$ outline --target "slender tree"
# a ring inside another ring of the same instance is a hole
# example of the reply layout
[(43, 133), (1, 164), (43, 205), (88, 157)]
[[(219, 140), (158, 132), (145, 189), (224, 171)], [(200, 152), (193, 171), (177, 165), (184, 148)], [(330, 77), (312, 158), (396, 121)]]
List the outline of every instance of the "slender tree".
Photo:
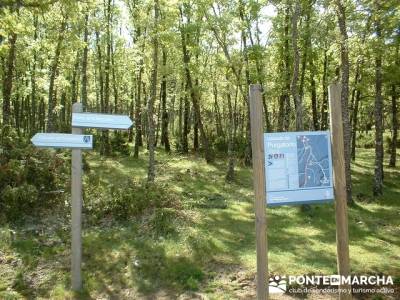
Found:
[(228, 133), (228, 166), (226, 175), (225, 179), (229, 182), (233, 181), (235, 177), (235, 158), (234, 147), (235, 131), (236, 125), (234, 113), (234, 108), (232, 104), (231, 92), (231, 88), (229, 84), (229, 78), (227, 74), (226, 76), (227, 82), (228, 82), (226, 94), (227, 99), (228, 111), (229, 122)]
[(56, 105), (56, 98), (54, 94), (54, 86), (57, 73), (59, 65), (59, 61), (60, 57), (62, 44), (64, 37), (64, 33), (66, 29), (67, 23), (67, 17), (63, 16), (62, 23), (61, 23), (54, 55), (50, 71), (49, 87), (48, 96), (48, 112), (47, 131), (52, 132), (56, 130), (56, 115), (55, 111)]
[[(181, 19), (181, 27), (180, 25), (181, 36), (182, 50), (184, 66), (187, 87), (192, 101), (193, 109), (197, 124), (200, 132), (200, 136), (204, 150), (205, 158), (207, 163), (213, 162), (214, 158), (210, 147), (208, 138), (205, 131), (201, 117), (200, 107), (199, 100), (199, 91), (198, 86), (195, 86), (193, 82), (191, 72), (189, 67), (190, 59), (190, 54), (187, 46), (189, 35), (187, 31), (187, 27), (183, 26), (183, 21), (184, 17), (183, 13), (183, 9), (184, 8), (180, 7)], [(189, 9), (188, 7), (185, 7), (185, 11)]]
[(380, 13), (380, 6), (379, 1), (374, 1), (375, 14), (375, 18), (374, 23), (377, 43), (375, 49), (375, 107), (374, 111), (375, 125), (375, 167), (374, 178), (373, 193), (376, 197), (383, 193), (383, 158), (384, 154), (383, 145), (383, 115), (382, 110), (383, 110), (382, 87), (382, 53), (383, 49), (382, 44), (382, 33)]
[(3, 104), (2, 109), (3, 121), (3, 125), (10, 125), (11, 119), (11, 95), (13, 84), (13, 76), (15, 60), (16, 52), (16, 48), (17, 34), (12, 32), (9, 36), (9, 46), (8, 57), (7, 57), (5, 73), (3, 77)]
[(298, 19), (300, 15), (300, 2), (296, 1), (294, 10), (292, 18), (292, 36), (293, 58), (294, 56), (293, 65), (293, 74), (291, 84), (291, 90), (292, 96), (294, 100), (296, 113), (296, 131), (303, 131), (303, 114), (302, 101), (300, 95), (298, 91), (298, 85), (299, 69), (300, 59), (298, 47), (297, 43), (298, 35), (298, 31), (297, 27)]
[(166, 74), (167, 62), (167, 53), (165, 48), (164, 46), (162, 50), (163, 72), (161, 88), (162, 115), (161, 142), (161, 143), (165, 148), (165, 152), (170, 152), (169, 132), (168, 131), (168, 120), (169, 122), (167, 107), (167, 78)]
[(88, 56), (89, 49), (88, 40), (89, 33), (88, 30), (88, 25), (89, 15), (87, 12), (85, 15), (84, 36), (83, 40), (84, 42), (84, 46), (82, 58), (82, 69), (81, 74), (82, 72), (81, 83), (81, 101), (83, 105), (84, 108), (86, 108), (88, 104), (87, 86), (88, 78), (87, 74)]
[(153, 63), (152, 69), (151, 80), (151, 96), (149, 99), (147, 106), (148, 123), (149, 127), (148, 140), (149, 158), (148, 171), (148, 176), (147, 178), (148, 182), (154, 182), (155, 178), (155, 139), (154, 116), (154, 104), (156, 100), (157, 94), (158, 55), (159, 49), (159, 44), (157, 34), (159, 20), (159, 0), (154, 0), (154, 30), (152, 39), (153, 49), (152, 63)]
[[(398, 132), (398, 102), (397, 104), (398, 98), (398, 80), (396, 86), (396, 82), (391, 84), (391, 104), (392, 112), (391, 110), (392, 116), (392, 132), (390, 148), (390, 154), (389, 167), (396, 167), (397, 146)], [(400, 57), (399, 53), (400, 37), (400, 29), (398, 29), (396, 38), (395, 43), (396, 41), (395, 64), (397, 70), (400, 70)]]
[[(36, 130), (37, 107), (37, 95), (36, 74), (38, 55), (36, 49), (34, 49), (33, 52), (33, 59), (30, 77), (31, 79), (31, 103), (29, 121), (30, 130), (30, 134), (33, 134)], [(34, 14), (33, 18), (34, 26), (34, 41), (35, 43), (38, 39), (38, 32), (39, 28), (38, 21), (38, 15)]]

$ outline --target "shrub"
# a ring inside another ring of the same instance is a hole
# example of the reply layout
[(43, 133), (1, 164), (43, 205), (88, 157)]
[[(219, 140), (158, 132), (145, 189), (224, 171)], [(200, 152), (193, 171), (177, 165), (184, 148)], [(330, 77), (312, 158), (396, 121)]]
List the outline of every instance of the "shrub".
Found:
[[(121, 184), (102, 187), (97, 175), (90, 174), (88, 180), (89, 184), (85, 196), (85, 204), (90, 216), (98, 220), (103, 218), (110, 217), (123, 221), (133, 217), (139, 217), (149, 215), (149, 226), (158, 232), (163, 233), (160, 229), (161, 224), (167, 224), (167, 219), (169, 220), (177, 217), (176, 211), (182, 208), (180, 201), (176, 194), (169, 189), (166, 185), (154, 184), (148, 184), (144, 181), (140, 182), (129, 181)], [(165, 232), (170, 231), (166, 227)]]
[(7, 219), (12, 221), (16, 221), (21, 216), (21, 212), (28, 212), (33, 209), (38, 198), (38, 192), (35, 186), (24, 183), (17, 187), (6, 186), (2, 191), (0, 195), (1, 200), (0, 204), (2, 204), (4, 210), (6, 211)]
[(235, 141), (234, 142), (234, 147), (236, 150), (237, 156), (239, 159), (243, 159), (245, 158), (248, 145), (248, 142), (246, 138), (244, 137), (236, 137)]
[(373, 133), (372, 132), (370, 133), (359, 133), (357, 137), (356, 146), (360, 148), (370, 149), (375, 147), (375, 137)]
[(172, 262), (168, 269), (168, 274), (166, 274), (172, 281), (176, 282), (185, 289), (190, 290), (198, 290), (199, 285), (204, 278), (204, 272), (197, 266), (193, 262), (181, 257), (177, 259)]
[(33, 214), (42, 209), (48, 209), (54, 207), (57, 194), (54, 191), (64, 190), (69, 178), (69, 162), (61, 151), (58, 153), (54, 151), (33, 148), (29, 141), (18, 136), (14, 130), (8, 126), (4, 126), (0, 133), (0, 208), (4, 217), (11, 221), (15, 221), (17, 217), (21, 218), (25, 215)]
[(221, 152), (226, 153), (228, 150), (228, 146), (227, 142), (225, 138), (221, 136), (217, 136), (213, 142), (213, 144), (215, 148), (218, 152)]
[(111, 139), (111, 147), (112, 151), (118, 152), (124, 155), (129, 155), (130, 153), (130, 149), (128, 143), (126, 142), (127, 140), (127, 134), (126, 132), (122, 133), (120, 132), (118, 132), (114, 134)]
[(176, 224), (172, 221), (177, 219), (177, 212), (174, 208), (162, 207), (156, 207), (153, 212), (149, 219), (149, 225), (152, 230), (158, 235), (167, 236), (171, 234), (176, 233)]

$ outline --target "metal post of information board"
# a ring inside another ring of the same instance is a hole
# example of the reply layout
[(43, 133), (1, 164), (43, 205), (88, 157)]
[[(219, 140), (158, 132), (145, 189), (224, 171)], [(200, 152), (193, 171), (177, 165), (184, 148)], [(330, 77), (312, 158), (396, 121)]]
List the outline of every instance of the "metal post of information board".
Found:
[(265, 164), (264, 151), (263, 128), (263, 119), (262, 92), (260, 84), (253, 84), (249, 86), (250, 115), (251, 127), (252, 158), (253, 168), (253, 175), (255, 199), (256, 234), (257, 268), (257, 277), (256, 281), (257, 287), (257, 300), (263, 300), (268, 299), (268, 272), (267, 237), (266, 210)]
[[(71, 278), (72, 290), (76, 291), (80, 291), (82, 287), (81, 263), (82, 259), (82, 233), (81, 235), (82, 227), (82, 149), (72, 149), (71, 174), (71, 205), (72, 209), (71, 218), (71, 232), (72, 236), (71, 241)], [(75, 103), (72, 107), (72, 113), (79, 113), (83, 111), (82, 103)], [(72, 134), (82, 134), (83, 129), (72, 127)]]
[[(335, 83), (329, 86), (330, 121), (332, 150), (333, 161), (335, 204), (336, 218), (336, 230), (337, 252), (337, 257), (338, 271), (339, 275), (346, 277), (350, 275), (348, 226), (347, 205), (347, 198), (345, 176), (344, 136), (343, 132), (342, 117), (341, 90), (341, 84)], [(341, 284), (339, 292), (339, 299), (344, 300), (351, 299), (351, 286), (348, 284)]]

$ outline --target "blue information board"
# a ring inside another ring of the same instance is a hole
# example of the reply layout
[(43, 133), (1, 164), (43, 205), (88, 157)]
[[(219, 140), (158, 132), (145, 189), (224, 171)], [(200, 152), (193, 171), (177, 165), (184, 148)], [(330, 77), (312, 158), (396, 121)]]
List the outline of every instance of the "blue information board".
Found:
[(333, 201), (332, 165), (330, 135), (328, 131), (315, 131), (313, 132), (302, 132), (264, 133), (265, 164), (267, 197), (268, 206), (306, 204)]

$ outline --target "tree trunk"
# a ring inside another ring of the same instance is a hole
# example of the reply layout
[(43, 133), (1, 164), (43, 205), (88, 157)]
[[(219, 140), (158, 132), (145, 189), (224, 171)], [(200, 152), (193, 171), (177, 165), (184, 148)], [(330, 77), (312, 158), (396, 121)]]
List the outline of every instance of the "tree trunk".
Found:
[[(20, 120), (19, 116), (20, 112), (20, 104), (19, 99), (20, 97), (18, 89), (17, 90), (15, 97), (12, 98), (14, 98), (13, 105), (14, 118), (15, 122), (15, 127), (17, 131), (18, 135), (20, 135)], [(18, 74), (16, 74), (16, 77), (18, 77)]]
[[(246, 92), (242, 92), (247, 94), (244, 96), (247, 106), (247, 112), (246, 133), (247, 137), (246, 138), (247, 142), (246, 146), (244, 162), (246, 166), (251, 166), (252, 160), (251, 140), (250, 119), (250, 105), (247, 92), (247, 88), (246, 88)], [(242, 39), (244, 56), (245, 68), (246, 87), (250, 87), (251, 82), (250, 77), (249, 63), (249, 59), (247, 43), (247, 39), (246, 35), (245, 30), (242, 30)], [(243, 22), (244, 20), (244, 6), (241, 0), (239, 3), (239, 14)], [(239, 79), (237, 84), (241, 84)]]
[[(143, 59), (142, 57), (140, 61), (139, 72), (137, 78), (137, 92), (135, 104), (135, 121), (136, 133), (135, 138), (134, 153), (134, 157), (138, 159), (139, 153), (139, 147), (143, 145), (142, 134), (142, 110), (141, 105), (142, 107), (141, 100), (142, 83), (143, 63)], [(139, 36), (140, 34), (140, 30), (139, 28), (137, 32)]]
[(178, 124), (178, 131), (177, 133), (179, 141), (179, 150), (182, 150), (182, 146), (183, 130), (183, 105), (184, 99), (183, 101), (184, 96), (182, 95), (182, 91), (184, 88), (184, 84), (182, 81), (181, 89), (181, 93), (179, 97), (179, 101)]
[[(187, 87), (190, 92), (191, 97), (193, 106), (194, 114), (197, 120), (196, 120), (200, 133), (200, 137), (204, 151), (206, 162), (209, 163), (213, 162), (213, 156), (206, 133), (203, 126), (200, 109), (199, 100), (198, 86), (194, 87), (192, 80), (191, 73), (189, 68), (190, 58), (189, 52), (187, 48), (187, 42), (188, 34), (185, 29), (181, 27), (181, 33), (182, 47), (183, 59), (185, 71)], [(183, 13), (181, 8), (181, 21), (183, 18)]]
[[(134, 106), (134, 101), (135, 97), (134, 90), (135, 86), (133, 84), (131, 88), (132, 89), (131, 94), (131, 100), (129, 106), (129, 115), (132, 120), (135, 120), (135, 116), (134, 118), (135, 113)], [(133, 128), (130, 128), (129, 131), (128, 137), (128, 141), (129, 143), (133, 142), (133, 132), (134, 132)]]
[(346, 175), (346, 182), (347, 202), (352, 204), (352, 194), (351, 171), (351, 152), (351, 144), (350, 146), (351, 138), (351, 130), (349, 120), (348, 104), (349, 84), (349, 65), (348, 42), (346, 23), (346, 19), (345, 8), (340, 0), (336, 0), (336, 10), (340, 32), (341, 65), (341, 86), (342, 84), (341, 93), (342, 115), (344, 138), (345, 171)]
[(115, 50), (114, 49), (112, 35), (111, 36), (111, 54), (112, 74), (113, 89), (114, 97), (114, 109), (113, 113), (118, 114), (120, 110), (119, 105), (120, 107), (119, 101), (118, 86), (116, 76), (116, 66), (115, 62), (114, 55)]
[[(313, 0), (312, 0), (307, 3), (307, 7), (305, 9), (305, 20), (304, 18), (305, 25), (304, 34), (303, 51), (303, 55), (301, 61), (301, 73), (300, 77), (299, 96), (303, 104), (304, 94), (305, 75), (306, 71), (308, 62), (310, 66), (310, 78), (311, 84), (314, 79), (311, 68), (313, 63), (312, 62), (312, 51), (310, 27), (311, 19), (311, 15)], [(314, 106), (312, 101), (313, 121), (313, 128), (315, 128), (314, 119)], [(311, 95), (313, 92), (311, 88)], [(314, 83), (315, 85), (315, 80)]]
[[(189, 124), (190, 104), (187, 93), (186, 95), (185, 93), (184, 100), (184, 105), (183, 122), (183, 126), (182, 145), (182, 149), (183, 153), (187, 154), (188, 152), (188, 144)], [(189, 92), (189, 89), (187, 83), (186, 84), (186, 91)]]
[[(236, 124), (235, 124), (233, 107), (232, 106), (231, 94), (230, 92), (231, 90), (229, 85), (228, 84), (227, 91), (228, 112), (229, 116), (228, 137), (228, 166), (226, 175), (226, 179), (228, 182), (232, 182), (234, 180), (235, 176), (235, 169), (234, 171), (235, 165), (234, 143), (234, 135)], [(227, 82), (229, 82), (228, 77), (227, 75)]]
[(88, 82), (87, 75), (88, 54), (88, 20), (89, 16), (86, 12), (85, 19), (84, 40), (85, 45), (84, 46), (82, 60), (82, 65), (81, 92), (81, 101), (84, 108), (85, 109), (87, 109), (87, 80)]
[[(37, 58), (37, 54), (36, 49), (33, 49), (33, 58), (31, 74), (31, 104), (30, 108), (29, 125), (30, 129), (29, 130), (31, 136), (35, 131), (36, 133), (36, 125), (37, 107), (36, 86), (36, 76)], [(38, 18), (37, 14), (34, 14), (34, 29), (35, 27), (34, 36), (34, 42), (36, 43), (38, 36)]]
[(75, 64), (74, 64), (71, 82), (71, 102), (72, 104), (78, 101), (78, 86), (77, 88), (78, 80), (77, 80), (79, 69), (79, 51), (77, 51), (76, 54)]
[(167, 99), (167, 79), (166, 75), (167, 61), (167, 55), (166, 50), (163, 46), (162, 54), (163, 66), (163, 73), (161, 89), (162, 114), (162, 118), (161, 139), (161, 144), (164, 145), (165, 149), (166, 152), (170, 152), (169, 134), (168, 131), (169, 130), (168, 123), (168, 112), (166, 107)]
[(215, 81), (213, 81), (213, 86), (214, 104), (215, 117), (217, 136), (222, 137), (226, 136), (225, 135), (223, 131), (222, 124), (220, 109), (218, 103), (218, 92), (217, 85)]
[(397, 97), (396, 86), (393, 84), (391, 87), (392, 97), (391, 95), (392, 113), (392, 132), (390, 148), (390, 156), (389, 167), (396, 167), (396, 160), (397, 150), (396, 152), (397, 147), (398, 129), (397, 107)]
[(57, 43), (50, 72), (49, 86), (48, 101), (48, 113), (47, 132), (52, 132), (56, 131), (56, 116), (54, 110), (56, 106), (56, 100), (54, 96), (54, 85), (57, 73), (62, 44), (64, 36), (64, 32), (66, 29), (67, 22), (65, 18), (62, 22), (57, 41)]
[(194, 152), (197, 152), (199, 149), (199, 126), (197, 116), (195, 112), (195, 111), (194, 107), (192, 111), (193, 113), (193, 118), (192, 116), (193, 122), (193, 148)]
[(361, 92), (359, 87), (358, 86), (360, 79), (360, 70), (362, 62), (362, 61), (358, 60), (357, 62), (356, 71), (354, 82), (354, 88), (352, 92), (351, 99), (351, 109), (352, 113), (350, 117), (350, 123), (352, 126), (352, 132), (351, 153), (351, 157), (352, 161), (355, 161), (356, 143), (357, 130), (358, 116), (359, 103), (361, 96)]
[(319, 126), (317, 98), (316, 86), (315, 75), (315, 67), (313, 61), (313, 57), (310, 57), (310, 79), (311, 97), (312, 111), (313, 129), (315, 130), (319, 130), (320, 126)]
[[(351, 155), (351, 159), (355, 162), (356, 146), (357, 129), (358, 123), (358, 118), (359, 104), (361, 97), (361, 91), (359, 87), (361, 80), (361, 70), (363, 69), (364, 61), (364, 56), (362, 56), (357, 59), (356, 71), (354, 81), (354, 87), (352, 91), (351, 98), (350, 111), (352, 112), (350, 116), (350, 123), (352, 126), (352, 132)], [(365, 43), (366, 36), (370, 29), (371, 16), (369, 16), (361, 39), (361, 44)]]
[[(262, 102), (264, 111), (264, 115), (266, 126), (267, 132), (270, 132), (272, 130), (272, 126), (270, 118), (269, 119), (268, 106), (266, 100), (265, 94), (263, 91), (262, 96)], [(258, 54), (255, 59), (257, 74), (258, 79), (257, 81), (261, 86), (261, 88), (264, 92), (263, 75), (262, 69), (261, 67), (261, 63), (259, 59), (259, 58)], [(251, 43), (251, 45), (254, 49), (255, 44), (252, 35), (252, 29), (249, 18), (246, 18), (247, 28), (248, 35)], [(261, 46), (259, 34), (260, 32), (258, 19), (256, 19), (256, 28), (255, 33), (257, 44), (257, 46)]]
[[(145, 137), (147, 145), (146, 146), (148, 150), (148, 117), (147, 113), (148, 99), (149, 98), (147, 94), (146, 83), (147, 82), (142, 82), (143, 103), (142, 107), (146, 107), (146, 113), (143, 113), (141, 123), (142, 121), (142, 134), (144, 139)], [(151, 95), (151, 90), (150, 92), (150, 97)]]
[(39, 123), (39, 128), (37, 128), (41, 131), (45, 131), (45, 115), (46, 107), (43, 96), (42, 98), (41, 96), (40, 100), (39, 113), (39, 119), (38, 117)]
[(148, 168), (148, 176), (147, 178), (148, 182), (154, 182), (155, 176), (155, 132), (153, 114), (154, 116), (154, 104), (156, 100), (157, 94), (157, 83), (158, 61), (158, 36), (157, 38), (158, 30), (159, 6), (159, 0), (154, 0), (154, 21), (153, 44), (153, 58), (152, 56), (153, 67), (151, 77), (151, 96), (149, 99), (147, 109), (149, 131), (148, 134), (149, 163)]
[[(96, 31), (96, 38), (97, 50), (99, 69), (99, 83), (100, 103), (100, 109), (102, 113), (106, 112), (105, 106), (104, 93), (104, 88), (103, 67), (102, 52), (100, 38), (99, 33), (100, 32)], [(102, 131), (102, 135), (100, 149), (100, 154), (104, 155), (105, 153), (105, 147), (104, 143), (105, 143), (104, 133)]]
[(375, 123), (375, 164), (374, 181), (373, 192), (374, 196), (382, 195), (383, 191), (383, 158), (384, 154), (383, 145), (383, 115), (382, 110), (383, 110), (382, 87), (382, 54), (383, 48), (381, 23), (379, 15), (379, 4), (375, 2), (376, 9), (375, 24), (376, 35), (378, 44), (375, 50), (375, 107), (374, 111)]
[(172, 90), (174, 91), (171, 99), (171, 103), (168, 110), (168, 120), (169, 132), (175, 133), (175, 127), (176, 111), (175, 106), (177, 94), (177, 88), (176, 79), (177, 81), (176, 77), (172, 82)]
[[(109, 114), (110, 110), (110, 82), (111, 60), (111, 0), (107, 0), (107, 14), (106, 19), (107, 17), (106, 36), (107, 41), (106, 50), (106, 59), (104, 73), (105, 71), (104, 94), (104, 112)], [(111, 154), (111, 148), (109, 138), (109, 130), (102, 130), (102, 146), (103, 144), (102, 154), (107, 156)]]
[(62, 92), (61, 97), (60, 103), (62, 108), (61, 107), (61, 112), (60, 119), (62, 123), (62, 128), (65, 128), (67, 123), (68, 123), (66, 111), (67, 110), (66, 105), (67, 107), (67, 97), (65, 92)]
[(102, 53), (100, 41), (100, 36), (98, 31), (96, 31), (96, 43), (97, 47), (98, 65), (99, 86), (100, 102), (100, 110), (101, 112), (105, 112), (104, 105), (104, 80), (103, 76), (102, 57)]
[[(246, 147), (244, 160), (246, 165), (251, 165), (251, 142), (250, 121), (250, 110), (248, 94), (247, 89), (243, 89), (241, 82), (240, 73), (237, 68), (235, 63), (234, 63), (228, 50), (228, 46), (226, 40), (226, 38), (224, 34), (221, 36), (215, 26), (211, 25), (213, 24), (209, 19), (209, 23), (216, 39), (219, 45), (222, 49), (225, 57), (226, 58), (233, 73), (236, 79), (238, 87), (241, 93), (245, 103), (246, 107), (246, 118), (242, 121), (246, 122)], [(248, 58), (247, 47), (244, 43), (244, 54), (245, 62)], [(213, 8), (214, 16), (217, 17), (217, 14), (215, 10), (214, 5)], [(249, 80), (246, 74), (246, 81)], [(207, 14), (206, 13), (206, 17), (209, 18)]]
[[(391, 88), (392, 120), (392, 134), (390, 148), (390, 154), (389, 167), (394, 167), (396, 166), (396, 162), (397, 150), (396, 152), (397, 147), (398, 129), (398, 115), (397, 117), (398, 109), (397, 105), (398, 93), (395, 84), (392, 84)], [(399, 44), (400, 33), (398, 31), (397, 37), (396, 56), (395, 61), (395, 65), (398, 70), (400, 67)]]
[(355, 98), (353, 111), (352, 128), (352, 144), (351, 142), (352, 147), (351, 156), (352, 154), (352, 158), (353, 162), (355, 160), (356, 146), (356, 138), (357, 134), (358, 118), (359, 104), (361, 97), (361, 92), (359, 88), (356, 89)]
[(11, 33), (9, 37), (9, 50), (6, 65), (5, 73), (3, 79), (3, 112), (2, 110), (3, 118), (3, 125), (11, 125), (11, 97), (13, 82), (13, 75), (16, 53), (16, 46), (17, 36), (15, 33)]
[(328, 115), (327, 111), (328, 107), (328, 84), (327, 80), (328, 72), (328, 60), (327, 49), (325, 49), (324, 52), (323, 72), (322, 85), (323, 93), (322, 97), (321, 114), (321, 130), (326, 130), (328, 126)]
[[(156, 148), (158, 144), (158, 140), (161, 127), (161, 120), (160, 122), (161, 116), (161, 98), (160, 101), (158, 103), (156, 115), (156, 119), (157, 121), (155, 127), (155, 138), (154, 145)], [(160, 99), (162, 95), (160, 88)]]
[(300, 0), (296, 1), (294, 13), (292, 19), (292, 42), (294, 62), (293, 63), (293, 74), (291, 84), (291, 90), (292, 96), (294, 100), (296, 113), (296, 131), (303, 131), (303, 114), (302, 101), (298, 91), (298, 87), (299, 65), (300, 61), (299, 52), (297, 44), (298, 35), (297, 26), (298, 20), (300, 13), (300, 5), (299, 1)]
[(291, 107), (290, 104), (290, 99), (289, 95), (291, 86), (290, 73), (290, 62), (289, 37), (290, 15), (290, 6), (286, 3), (285, 13), (283, 42), (283, 46), (281, 49), (282, 61), (280, 64), (280, 69), (282, 70), (284, 81), (282, 92), (279, 98), (279, 112), (277, 128), (278, 132), (285, 131), (289, 131)]

